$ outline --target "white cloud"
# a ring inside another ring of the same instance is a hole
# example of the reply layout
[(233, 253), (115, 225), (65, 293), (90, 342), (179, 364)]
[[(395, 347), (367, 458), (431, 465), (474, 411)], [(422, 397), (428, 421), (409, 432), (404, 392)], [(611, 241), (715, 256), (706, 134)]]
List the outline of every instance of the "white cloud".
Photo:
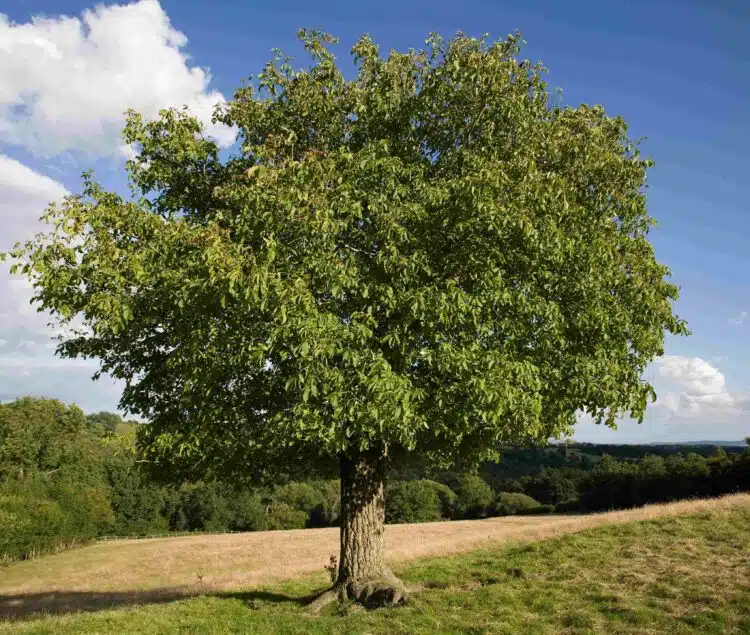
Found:
[(750, 395), (729, 392), (724, 374), (709, 362), (699, 357), (666, 356), (656, 361), (659, 377), (672, 385), (665, 391), (659, 391), (657, 405), (667, 409), (672, 414), (688, 417), (700, 416), (706, 420), (730, 418), (742, 412), (750, 410)]
[[(0, 154), (0, 224), (3, 228), (0, 238), (0, 251), (8, 250), (17, 242), (30, 238), (44, 226), (38, 221), (49, 203), (61, 201), (68, 192), (62, 184), (34, 171), (15, 160)], [(0, 335), (7, 339), (13, 339), (13, 333), (21, 329), (38, 333), (47, 333), (48, 316), (38, 313), (29, 302), (34, 292), (28, 279), (9, 275), (9, 263), (1, 263), (0, 268)]]
[(86, 413), (101, 410), (115, 411), (123, 386), (122, 382), (116, 381), (104, 375), (98, 382), (92, 382), (91, 377), (98, 367), (98, 363), (94, 360), (74, 359), (62, 359), (49, 356), (31, 356), (19, 354), (0, 355), (0, 402), (12, 400), (22, 396), (29, 396), (55, 398), (68, 403), (77, 403)]
[(21, 163), (7, 156), (0, 154), (0, 221), (4, 230), (0, 234), (0, 251), (11, 248), (16, 241), (28, 238), (42, 227), (38, 221), (49, 203), (61, 201), (68, 193), (62, 184), (27, 167)]
[[(97, 384), (89, 380), (99, 364), (92, 360), (55, 358), (53, 349), (57, 344), (49, 338), (59, 334), (59, 329), (50, 329), (47, 325), (50, 319), (47, 313), (38, 313), (30, 303), (33, 290), (29, 281), (21, 277), (9, 275), (9, 263), (0, 263), (0, 401), (9, 400), (25, 395), (52, 397), (68, 402), (78, 403), (86, 410), (115, 409), (122, 387), (104, 376)], [(30, 238), (37, 232), (45, 229), (38, 220), (50, 202), (61, 200), (68, 193), (62, 184), (36, 172), (16, 161), (0, 154), (0, 252), (11, 248), (16, 241)]]
[(141, 0), (130, 4), (101, 6), (83, 12), (81, 17), (33, 17), (29, 23), (12, 24), (6, 15), (0, 13), (0, 142), (22, 145), (36, 155), (51, 157), (70, 150), (105, 156), (124, 151), (121, 134), (124, 110), (133, 108), (148, 118), (155, 117), (161, 108), (186, 106), (207, 125), (207, 131), (226, 147), (234, 142), (234, 132), (227, 127), (210, 124), (214, 105), (225, 100), (219, 91), (209, 90), (210, 74), (199, 66), (190, 66), (183, 50), (187, 42), (186, 36), (173, 28), (168, 17), (157, 0)]
[[(209, 88), (209, 72), (188, 62), (185, 35), (174, 29), (158, 0), (143, 0), (127, 4), (100, 5), (77, 16), (38, 16), (18, 25), (0, 13), (0, 149), (18, 145), (37, 157), (45, 157), (47, 169), (66, 174), (85, 156), (88, 164), (91, 159), (128, 156), (121, 135), (125, 110), (131, 107), (147, 118), (155, 117), (161, 108), (186, 106), (206, 124), (206, 131), (225, 147), (234, 143), (235, 131), (209, 123), (216, 104), (224, 101), (222, 94)], [(29, 395), (57, 397), (93, 409), (114, 409), (123, 386), (105, 377), (95, 384), (90, 381), (96, 362), (54, 358), (56, 343), (49, 338), (60, 333), (48, 328), (49, 316), (30, 304), (33, 288), (27, 279), (9, 276), (9, 263), (0, 264), (0, 400)], [(0, 152), (0, 253), (44, 229), (38, 220), (50, 202), (58, 202), (68, 193), (64, 185)]]
[(729, 319), (729, 323), (735, 325), (743, 325), (748, 317), (748, 311), (741, 311), (737, 316)]

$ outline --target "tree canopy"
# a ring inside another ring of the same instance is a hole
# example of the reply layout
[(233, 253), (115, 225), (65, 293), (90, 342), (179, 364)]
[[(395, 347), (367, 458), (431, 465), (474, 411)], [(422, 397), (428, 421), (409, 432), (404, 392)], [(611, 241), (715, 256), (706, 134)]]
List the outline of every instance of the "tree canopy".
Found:
[(499, 444), (547, 439), (569, 432), (579, 410), (610, 426), (621, 413), (641, 419), (653, 389), (641, 376), (648, 362), (663, 352), (664, 332), (687, 333), (671, 309), (678, 292), (646, 237), (654, 222), (646, 211), (645, 180), (650, 161), (642, 159), (622, 117), (609, 117), (601, 106), (553, 107), (541, 65), (519, 59), (519, 35), (495, 42), (460, 35), (447, 42), (433, 34), (423, 49), (383, 56), (367, 36), (351, 49), (358, 73), (347, 81), (329, 49), (334, 39), (320, 32), (300, 32), (312, 66), (296, 71), (281, 53), (215, 113), (215, 120), (237, 129), (238, 148), (226, 159), (188, 111), (165, 110), (152, 122), (131, 111), (123, 136), (137, 151), (127, 168), (133, 195), (129, 199), (104, 189), (87, 172), (82, 192), (49, 209), (46, 218), (56, 229), (16, 248), (19, 269), (33, 279), (38, 303), (65, 323), (81, 317), (85, 326), (57, 348), (60, 355), (98, 357), (103, 371), (126, 382), (120, 407), (149, 420), (140, 442), (152, 459), (207, 473), (263, 474), (291, 456), (300, 460), (379, 445), (427, 455), (433, 462), (490, 458)]

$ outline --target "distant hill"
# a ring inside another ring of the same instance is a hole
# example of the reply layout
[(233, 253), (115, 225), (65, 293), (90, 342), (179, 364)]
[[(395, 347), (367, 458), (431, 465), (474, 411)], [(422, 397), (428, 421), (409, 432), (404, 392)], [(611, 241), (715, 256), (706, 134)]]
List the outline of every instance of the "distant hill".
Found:
[[(746, 445), (746, 440), (698, 440), (694, 441), (675, 441), (671, 442), (667, 441), (635, 442), (609, 443), (583, 442), (571, 442), (571, 447), (582, 446), (602, 446), (613, 447), (617, 446), (630, 447), (665, 447), (708, 446), (733, 447), (742, 447)], [(562, 445), (562, 442), (557, 441), (553, 441), (549, 444), (552, 446)]]
[(732, 447), (745, 446), (746, 442), (742, 440), (729, 441), (725, 440), (696, 440), (698, 441), (680, 442), (656, 442), (644, 443), (640, 445), (669, 447), (680, 446), (711, 446)]

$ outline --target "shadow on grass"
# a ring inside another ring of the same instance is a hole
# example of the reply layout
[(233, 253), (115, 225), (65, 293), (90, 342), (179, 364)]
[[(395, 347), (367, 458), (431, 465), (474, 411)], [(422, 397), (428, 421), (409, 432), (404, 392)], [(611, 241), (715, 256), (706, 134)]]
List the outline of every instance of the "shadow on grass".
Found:
[(228, 591), (209, 591), (201, 592), (193, 588), (162, 589), (116, 592), (68, 592), (64, 591), (43, 593), (8, 595), (0, 595), (0, 621), (18, 621), (45, 615), (81, 612), (92, 612), (136, 605), (160, 604), (202, 596), (230, 599), (237, 599), (246, 603), (249, 608), (256, 608), (258, 603), (294, 603), (301, 606), (311, 602), (315, 596), (295, 597), (261, 590), (236, 592)]

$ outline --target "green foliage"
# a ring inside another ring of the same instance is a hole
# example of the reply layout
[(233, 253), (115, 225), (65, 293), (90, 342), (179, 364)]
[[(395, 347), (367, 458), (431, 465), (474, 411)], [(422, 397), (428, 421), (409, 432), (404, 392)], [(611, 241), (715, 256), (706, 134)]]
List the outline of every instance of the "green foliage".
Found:
[(310, 524), (314, 527), (337, 525), (340, 513), (340, 482), (337, 478), (336, 480), (318, 481), (313, 482), (313, 486), (319, 491), (322, 497), (322, 503), (311, 510), (310, 515)]
[(231, 520), (228, 528), (233, 531), (262, 531), (268, 529), (269, 521), (266, 511), (266, 506), (259, 495), (250, 491), (243, 491), (232, 497), (230, 505), (231, 509)]
[(169, 526), (168, 518), (163, 514), (166, 501), (166, 493), (164, 489), (149, 481), (145, 473), (134, 462), (131, 456), (121, 454), (109, 457), (106, 467), (110, 492), (111, 503), (115, 518), (112, 529), (116, 535), (140, 535), (161, 533), (168, 530)]
[(43, 473), (89, 483), (101, 482), (103, 466), (100, 440), (90, 430), (83, 412), (76, 406), (68, 406), (57, 400), (25, 397), (9, 403), (0, 404), (0, 478), (19, 477), (34, 473)]
[(499, 492), (495, 498), (493, 510), (495, 515), (502, 516), (519, 514), (532, 509), (539, 508), (540, 502), (525, 494), (517, 492)]
[(445, 484), (430, 480), (423, 480), (423, 482), (430, 486), (436, 493), (440, 502), (440, 514), (442, 518), (449, 519), (454, 517), (456, 509), (456, 493)]
[(422, 480), (415, 480), (411, 481), (395, 481), (388, 484), (386, 491), (386, 507), (385, 512), (386, 522), (391, 524), (404, 523), (415, 523), (437, 521), (441, 519), (441, 502), (435, 487), (431, 482)]
[(66, 521), (65, 514), (57, 503), (47, 499), (32, 498), (2, 493), (0, 497), (0, 515), (3, 530), (0, 534), (0, 562), (29, 557), (43, 553), (53, 551), (66, 545), (69, 538), (65, 531)]
[(555, 504), (576, 497), (578, 492), (576, 482), (564, 474), (561, 470), (553, 469), (544, 469), (535, 475), (526, 478), (523, 485), (524, 492), (544, 504)]
[(286, 503), (274, 502), (269, 505), (267, 512), (268, 520), (268, 529), (275, 530), (298, 529), (302, 529), (306, 527), (308, 522), (308, 516), (306, 512), (296, 509)]
[(461, 518), (479, 518), (487, 515), (493, 500), (493, 493), (491, 488), (481, 477), (471, 474), (465, 474), (460, 477), (455, 490), (456, 496), (455, 508), (457, 516)]
[(0, 562), (23, 559), (84, 543), (107, 530), (114, 519), (105, 489), (87, 486), (78, 486), (64, 481), (51, 482), (41, 474), (0, 482), (0, 528)]
[(550, 514), (554, 513), (556, 509), (554, 505), (547, 504), (543, 504), (529, 509), (524, 509), (519, 512), (519, 515), (539, 515)]
[(554, 512), (562, 514), (576, 513), (580, 511), (580, 503), (576, 498), (571, 500), (565, 501), (559, 503), (555, 505)]
[(86, 417), (87, 423), (101, 434), (106, 435), (113, 435), (123, 423), (121, 416), (117, 414), (103, 411), (87, 415)]
[(347, 81), (328, 49), (334, 38), (305, 30), (299, 34), (313, 62), (307, 70), (295, 71), (282, 55), (216, 112), (215, 120), (236, 127), (240, 150), (225, 160), (197, 120), (184, 111), (166, 110), (153, 122), (131, 112), (123, 136), (137, 153), (126, 165), (133, 195), (128, 201), (85, 174), (82, 193), (50, 208), (45, 218), (56, 229), (13, 250), (16, 271), (33, 280), (38, 306), (51, 311), (63, 325), (80, 316), (87, 327), (59, 346), (61, 355), (99, 358), (105, 371), (127, 382), (120, 406), (150, 422), (138, 428), (141, 451), (174, 478), (267, 477), (280, 469), (303, 468), (317, 458), (385, 444), (393, 456), (418, 452), (434, 466), (491, 459), (502, 444), (545, 440), (570, 432), (580, 409), (610, 426), (623, 413), (640, 420), (654, 389), (641, 378), (648, 362), (663, 352), (664, 332), (686, 333), (685, 325), (671, 311), (678, 294), (646, 237), (654, 221), (647, 215), (644, 188), (650, 161), (642, 159), (622, 117), (609, 117), (601, 106), (552, 107), (542, 65), (521, 60), (519, 35), (495, 42), (460, 35), (449, 41), (431, 35), (424, 49), (383, 56), (367, 36), (352, 47), (357, 74)]
[(184, 484), (179, 491), (177, 514), (173, 518), (173, 522), (169, 524), (172, 529), (180, 531), (218, 531), (226, 528), (231, 517), (227, 499), (219, 485), (215, 483), (200, 482)]
[(283, 503), (293, 508), (304, 512), (309, 515), (314, 509), (323, 505), (324, 501), (324, 497), (322, 493), (312, 485), (307, 483), (292, 482), (287, 484), (282, 485), (276, 488), (273, 494), (273, 500), (279, 503)]

